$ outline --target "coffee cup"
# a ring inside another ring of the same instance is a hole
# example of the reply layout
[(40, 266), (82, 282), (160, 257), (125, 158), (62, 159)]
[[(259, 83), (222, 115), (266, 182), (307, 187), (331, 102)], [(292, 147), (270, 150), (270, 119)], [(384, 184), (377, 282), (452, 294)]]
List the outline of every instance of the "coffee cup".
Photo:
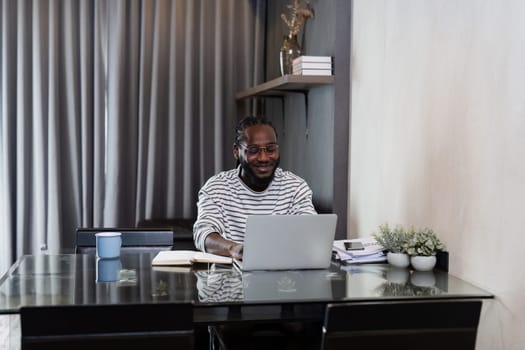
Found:
[(96, 282), (114, 282), (119, 280), (119, 275), (121, 268), (121, 262), (119, 258), (103, 259), (97, 257), (96, 276)]
[(101, 232), (96, 234), (96, 249), (97, 257), (105, 259), (118, 258), (120, 255), (120, 250), (122, 241), (120, 232)]

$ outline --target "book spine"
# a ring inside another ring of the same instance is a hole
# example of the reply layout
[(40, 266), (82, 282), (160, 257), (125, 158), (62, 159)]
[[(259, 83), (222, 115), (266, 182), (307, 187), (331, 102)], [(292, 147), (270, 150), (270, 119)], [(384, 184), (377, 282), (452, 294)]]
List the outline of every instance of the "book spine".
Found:
[(292, 73), (295, 75), (311, 75), (324, 76), (328, 76), (332, 75), (332, 71), (331, 70), (323, 69), (301, 69), (303, 70), (295, 71)]
[(305, 62), (301, 63), (298, 63), (293, 65), (294, 70), (297, 69), (297, 70), (304, 69), (331, 69), (332, 67), (331, 63), (312, 62), (308, 62), (304, 63)]
[(332, 61), (332, 57), (330, 56), (299, 56), (298, 58), (294, 59), (293, 63), (295, 64), (297, 62), (318, 62), (331, 63)]

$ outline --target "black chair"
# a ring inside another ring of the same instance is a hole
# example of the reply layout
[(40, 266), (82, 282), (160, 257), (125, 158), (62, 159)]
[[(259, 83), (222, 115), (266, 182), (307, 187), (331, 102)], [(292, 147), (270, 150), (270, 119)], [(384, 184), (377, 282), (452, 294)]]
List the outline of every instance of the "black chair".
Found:
[(95, 234), (101, 232), (117, 231), (122, 233), (122, 246), (121, 253), (132, 252), (157, 252), (161, 250), (173, 250), (173, 233), (171, 229), (167, 228), (157, 228), (153, 229), (139, 228), (79, 228), (76, 232), (76, 245), (75, 252), (78, 254), (96, 254), (96, 239)]
[(147, 348), (152, 349), (161, 345), (166, 349), (193, 349), (194, 338), (193, 333), (193, 312), (191, 304), (144, 304), (140, 305), (126, 304), (124, 305), (99, 305), (27, 307), (22, 307), (20, 311), (21, 327), (21, 342), (23, 350), (66, 349), (73, 349), (77, 350), (88, 349), (92, 350), (119, 349), (123, 346), (129, 349)]
[(428, 350), (439, 349), (475, 349), (476, 337), (481, 307), (481, 301), (473, 300), (447, 300), (443, 301), (412, 301), (386, 302), (374, 302), (331, 304), (327, 306), (322, 339), (322, 350), (335, 350), (352, 348), (377, 349), (424, 349)]
[(174, 249), (179, 250), (179, 249), (194, 250), (196, 249), (193, 239), (193, 225), (196, 219), (188, 218), (169, 218), (165, 219), (159, 218), (154, 219), (148, 219), (140, 221), (137, 226), (143, 228), (170, 228), (173, 232), (173, 241)]

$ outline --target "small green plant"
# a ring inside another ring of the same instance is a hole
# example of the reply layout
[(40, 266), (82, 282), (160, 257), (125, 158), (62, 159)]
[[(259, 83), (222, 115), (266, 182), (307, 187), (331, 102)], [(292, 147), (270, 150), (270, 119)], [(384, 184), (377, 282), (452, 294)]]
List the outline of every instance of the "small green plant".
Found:
[(371, 233), (378, 243), (382, 245), (384, 249), (390, 252), (395, 253), (406, 253), (405, 248), (406, 244), (411, 237), (409, 232), (405, 231), (403, 227), (398, 225), (393, 229), (391, 229), (387, 222), (379, 226), (379, 233)]
[(445, 247), (436, 235), (434, 231), (428, 228), (425, 228), (421, 230), (417, 230), (411, 229), (412, 233), (410, 239), (406, 243), (404, 248), (407, 254), (411, 256), (429, 256), (436, 255), (437, 252), (445, 250)]

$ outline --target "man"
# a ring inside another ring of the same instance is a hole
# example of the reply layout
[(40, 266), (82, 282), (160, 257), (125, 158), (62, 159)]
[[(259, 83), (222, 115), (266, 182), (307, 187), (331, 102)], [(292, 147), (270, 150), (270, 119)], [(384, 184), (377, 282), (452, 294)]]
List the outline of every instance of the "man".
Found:
[[(247, 215), (290, 214), (316, 214), (312, 201), (312, 191), (304, 180), (289, 171), (285, 171), (278, 167), (280, 158), (276, 132), (272, 124), (266, 118), (247, 117), (240, 121), (237, 127), (233, 153), (237, 165), (235, 169), (224, 171), (210, 178), (199, 192), (198, 216), (194, 226), (194, 242), (198, 249), (212, 253), (241, 259)], [(254, 334), (260, 331), (269, 331), (264, 327), (270, 327), (272, 331), (277, 331), (285, 335), (289, 342), (294, 345), (304, 338), (302, 334), (296, 332), (297, 325), (291, 324), (263, 325), (243, 324), (217, 327), (217, 331), (230, 348), (246, 349)], [(248, 341), (240, 340), (247, 336)]]
[(317, 214), (312, 202), (312, 191), (304, 180), (289, 171), (285, 171), (278, 167), (280, 158), (276, 132), (271, 122), (264, 118), (247, 117), (240, 121), (236, 129), (236, 138), (233, 147), (233, 153), (238, 168), (222, 172), (210, 178), (199, 192), (198, 216), (194, 226), (194, 242), (198, 249), (212, 253), (241, 259), (247, 215)]

